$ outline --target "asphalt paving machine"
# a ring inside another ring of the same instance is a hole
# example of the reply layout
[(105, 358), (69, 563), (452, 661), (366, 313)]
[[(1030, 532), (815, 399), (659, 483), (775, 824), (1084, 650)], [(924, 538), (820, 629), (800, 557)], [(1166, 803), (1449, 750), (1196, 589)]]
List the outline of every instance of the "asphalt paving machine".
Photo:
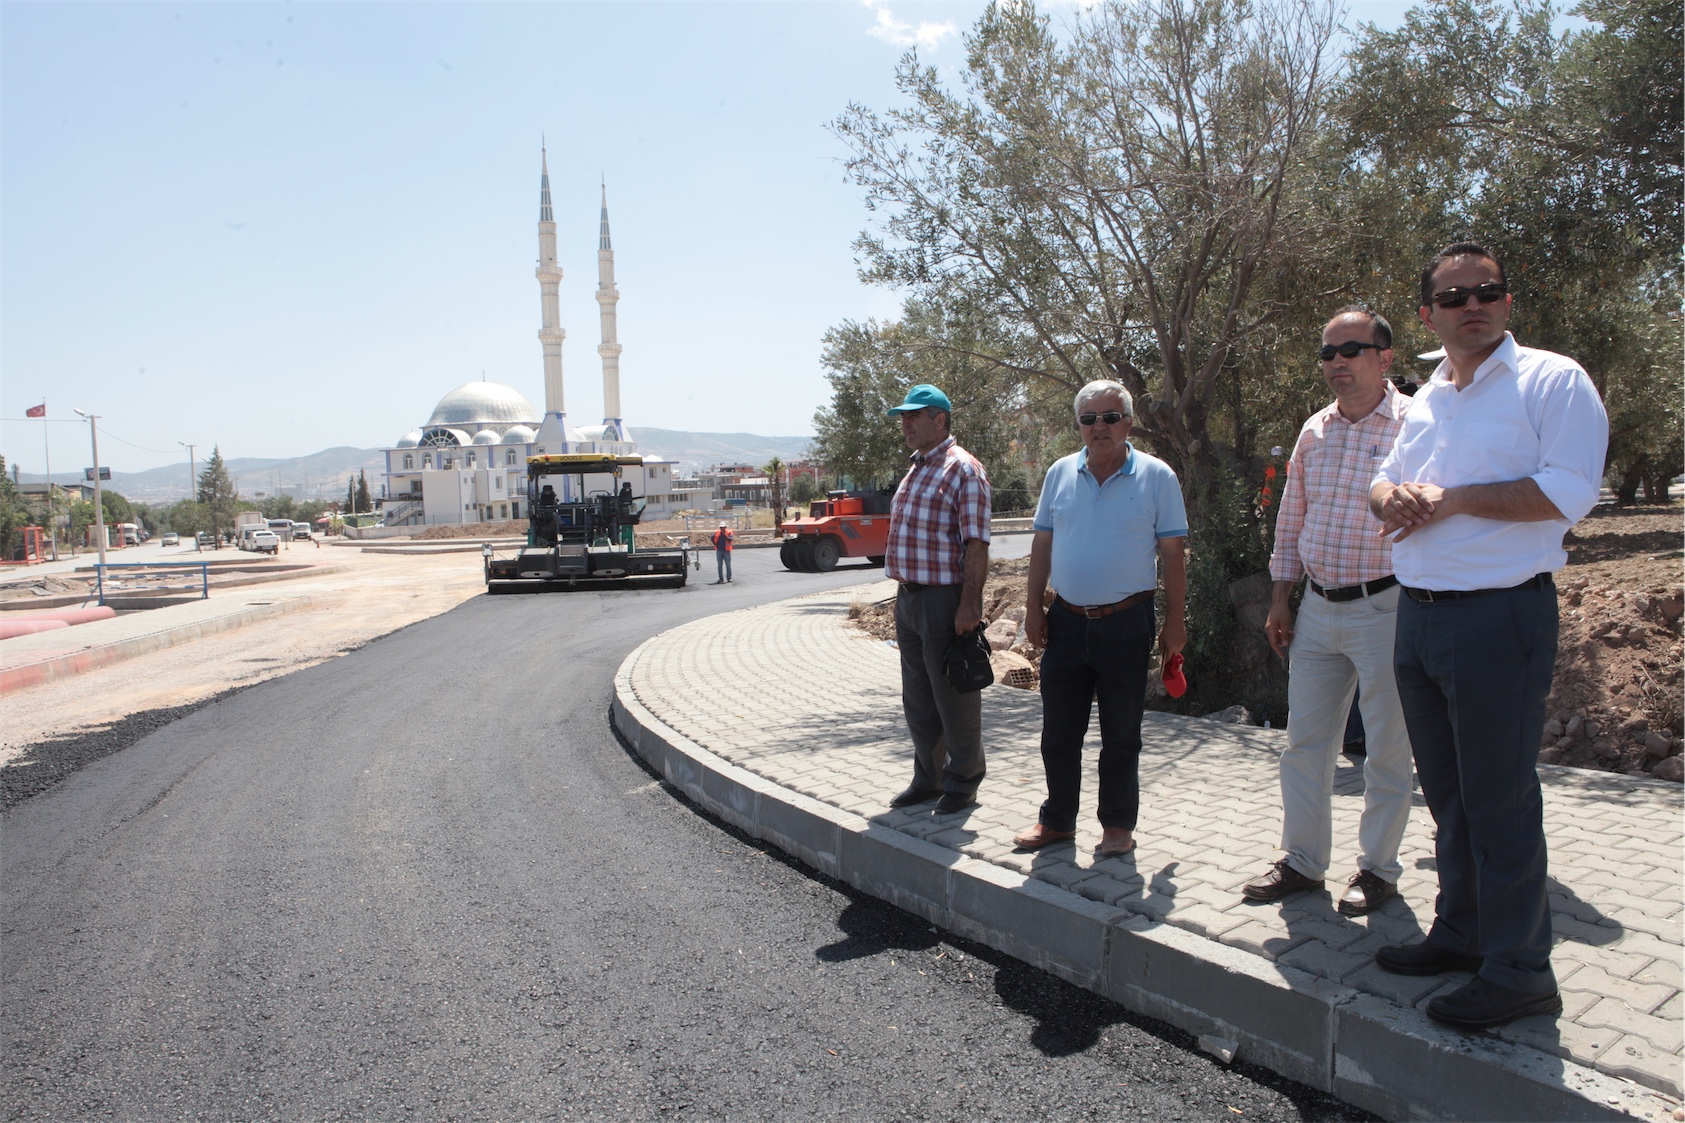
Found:
[[(642, 467), (642, 458), (596, 454), (535, 455), (528, 459), (527, 505), (529, 526), (526, 545), (512, 557), (497, 557), (489, 544), (483, 549), (487, 592), (531, 592), (573, 588), (592, 589), (639, 586), (683, 587), (694, 558), (688, 542), (674, 547), (637, 547), (635, 533), (647, 500), (634, 493), (632, 480), (622, 478), (627, 467)], [(643, 472), (631, 473), (642, 487)]]
[(783, 522), (783, 528), (787, 534), (780, 547), (780, 559), (785, 568), (795, 571), (830, 572), (844, 557), (865, 557), (870, 565), (882, 565), (886, 552), (892, 495), (885, 492), (840, 490), (827, 492), (825, 498), (812, 501), (808, 517)]

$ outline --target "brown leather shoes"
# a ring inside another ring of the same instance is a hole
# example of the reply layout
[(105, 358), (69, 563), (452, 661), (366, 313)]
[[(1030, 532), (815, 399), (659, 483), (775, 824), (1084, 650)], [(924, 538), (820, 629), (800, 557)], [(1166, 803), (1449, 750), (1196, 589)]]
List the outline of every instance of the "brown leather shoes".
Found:
[(1360, 870), (1351, 880), (1337, 907), (1340, 913), (1351, 916), (1364, 915), (1378, 908), (1397, 893), (1397, 885), (1368, 870)]
[(1325, 881), (1307, 877), (1292, 867), (1288, 859), (1284, 858), (1276, 862), (1265, 876), (1244, 886), (1241, 893), (1246, 900), (1265, 903), (1277, 901), (1299, 892), (1322, 889)]
[(1031, 828), (1013, 837), (1013, 841), (1016, 847), (1023, 850), (1037, 850), (1055, 843), (1072, 840), (1076, 834), (1075, 830), (1063, 831), (1052, 829), (1039, 822)]
[(1136, 841), (1133, 837), (1132, 831), (1119, 828), (1103, 828), (1102, 841), (1096, 848), (1096, 853), (1100, 858), (1119, 857), (1132, 853), (1136, 847)]

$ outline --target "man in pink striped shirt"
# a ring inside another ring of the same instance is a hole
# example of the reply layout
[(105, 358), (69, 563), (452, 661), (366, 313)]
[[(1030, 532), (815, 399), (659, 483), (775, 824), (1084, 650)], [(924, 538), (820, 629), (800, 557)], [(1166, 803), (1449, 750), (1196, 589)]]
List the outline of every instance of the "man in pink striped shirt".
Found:
[[(1394, 677), (1393, 648), (1399, 589), (1392, 567), (1391, 548), (1368, 504), (1369, 486), (1402, 426), (1409, 402), (1385, 377), (1393, 358), (1391, 325), (1371, 311), (1354, 306), (1339, 310), (1324, 329), (1319, 353), (1323, 374), (1337, 400), (1305, 422), (1295, 445), (1276, 525), (1275, 549), (1269, 565), (1275, 586), (1265, 632), (1276, 651), (1290, 660), (1288, 743), (1279, 763), (1283, 807), (1282, 860), (1241, 891), (1248, 901), (1273, 902), (1302, 891), (1321, 890), (1332, 858), (1331, 798), (1336, 763), (1355, 688), (1366, 732), (1365, 807), (1360, 821), (1357, 869), (1339, 903), (1341, 913), (1364, 915), (1394, 896), (1401, 869), (1398, 852), (1412, 801), (1412, 756)], [(1290, 604), (1291, 593), (1303, 578), (1307, 585), (1296, 623)]]
[(980, 623), (990, 535), (991, 488), (983, 464), (953, 440), (950, 399), (934, 385), (911, 386), (903, 403), (888, 412), (899, 419), (912, 464), (893, 497), (885, 563), (885, 575), (900, 583), (895, 606), (895, 625), (901, 665), (904, 709), (915, 751), (912, 784), (890, 801), (893, 809), (937, 799), (936, 814), (949, 814), (970, 806), (985, 772), (979, 692), (958, 693), (946, 677), (946, 655), (958, 636), (974, 631)]

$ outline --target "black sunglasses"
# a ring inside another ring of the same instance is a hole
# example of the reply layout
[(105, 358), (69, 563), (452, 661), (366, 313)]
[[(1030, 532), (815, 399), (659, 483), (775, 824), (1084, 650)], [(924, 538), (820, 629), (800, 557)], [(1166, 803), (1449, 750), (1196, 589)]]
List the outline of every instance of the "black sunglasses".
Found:
[(1347, 341), (1340, 344), (1323, 344), (1318, 353), (1321, 360), (1325, 362), (1331, 361), (1338, 355), (1349, 359), (1358, 357), (1365, 349), (1383, 349), (1379, 344), (1354, 341)]
[(1449, 288), (1433, 295), (1431, 299), (1433, 304), (1442, 309), (1453, 309), (1463, 307), (1472, 296), (1482, 305), (1494, 303), (1504, 298), (1508, 293), (1507, 285), (1499, 283), (1485, 283), (1470, 289), (1455, 287)]
[(1085, 427), (1093, 426), (1097, 421), (1102, 421), (1108, 425), (1117, 425), (1129, 415), (1116, 411), (1108, 411), (1103, 413), (1086, 413), (1079, 415), (1078, 420), (1079, 424)]

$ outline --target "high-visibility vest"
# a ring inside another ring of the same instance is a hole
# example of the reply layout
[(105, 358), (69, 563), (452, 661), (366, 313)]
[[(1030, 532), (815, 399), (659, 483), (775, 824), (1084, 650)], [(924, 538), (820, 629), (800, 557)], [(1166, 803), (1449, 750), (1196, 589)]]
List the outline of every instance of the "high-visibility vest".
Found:
[(733, 532), (728, 528), (719, 528), (712, 537), (712, 541), (716, 549), (730, 552), (733, 547)]

